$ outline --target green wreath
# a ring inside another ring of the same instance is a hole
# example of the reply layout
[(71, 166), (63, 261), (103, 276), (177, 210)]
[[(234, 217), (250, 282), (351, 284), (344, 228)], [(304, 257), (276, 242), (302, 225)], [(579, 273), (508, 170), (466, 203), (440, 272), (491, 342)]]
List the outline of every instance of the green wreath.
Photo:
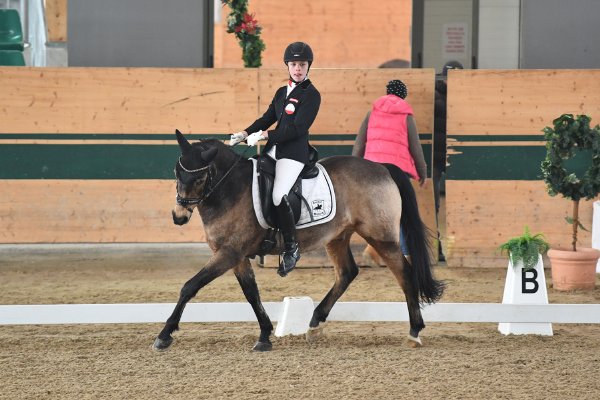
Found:
[(245, 67), (257, 68), (262, 65), (262, 52), (266, 48), (264, 43), (260, 36), (262, 28), (258, 23), (253, 14), (248, 14), (248, 0), (221, 0), (223, 6), (228, 5), (231, 11), (227, 18), (227, 33), (234, 33), (242, 50), (242, 57)]
[[(543, 176), (549, 195), (554, 196), (560, 193), (566, 198), (576, 201), (584, 198), (589, 200), (595, 198), (600, 192), (600, 126), (590, 127), (591, 118), (585, 115), (578, 115), (575, 119), (572, 114), (564, 114), (553, 121), (554, 128), (546, 127), (542, 130), (545, 134), (547, 154), (541, 166)], [(580, 150), (589, 150), (592, 154), (592, 162), (583, 176), (579, 177), (574, 173), (569, 173), (563, 165), (564, 161), (573, 158)]]

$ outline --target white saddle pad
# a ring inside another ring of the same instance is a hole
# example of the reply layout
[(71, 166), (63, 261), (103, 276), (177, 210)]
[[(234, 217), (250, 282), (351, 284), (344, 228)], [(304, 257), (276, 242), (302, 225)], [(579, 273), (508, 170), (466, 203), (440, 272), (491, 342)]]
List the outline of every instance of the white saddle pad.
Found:
[[(306, 203), (302, 200), (300, 219), (296, 225), (297, 229), (305, 228), (328, 222), (333, 219), (336, 213), (336, 203), (334, 189), (329, 176), (326, 170), (320, 163), (315, 164), (319, 170), (319, 175), (313, 179), (302, 179), (302, 194), (311, 209), (307, 209)], [(257, 159), (251, 158), (254, 167), (252, 187), (253, 203), (255, 214), (260, 225), (265, 229), (272, 228), (266, 221), (263, 215), (260, 201), (258, 179), (256, 168)]]

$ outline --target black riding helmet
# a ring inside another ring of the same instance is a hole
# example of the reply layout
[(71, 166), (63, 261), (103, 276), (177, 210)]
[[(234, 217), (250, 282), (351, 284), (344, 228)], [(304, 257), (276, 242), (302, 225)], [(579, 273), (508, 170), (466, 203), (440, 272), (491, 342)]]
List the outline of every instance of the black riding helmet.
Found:
[(284, 63), (287, 65), (289, 61), (308, 61), (309, 65), (309, 69), (313, 61), (313, 54), (312, 50), (309, 45), (303, 42), (295, 42), (288, 45), (284, 53)]
[[(308, 67), (307, 74), (310, 69), (311, 65), (313, 61), (313, 54), (312, 50), (309, 45), (303, 42), (294, 42), (287, 46), (284, 53), (284, 62), (286, 65), (291, 61), (308, 61)], [(290, 75), (290, 80), (296, 83), (301, 83), (299, 82), (295, 82)]]

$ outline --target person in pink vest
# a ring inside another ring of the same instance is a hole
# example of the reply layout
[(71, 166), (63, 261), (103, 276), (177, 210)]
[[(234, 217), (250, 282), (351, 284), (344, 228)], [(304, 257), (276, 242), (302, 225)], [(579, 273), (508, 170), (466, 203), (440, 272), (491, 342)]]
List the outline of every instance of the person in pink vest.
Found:
[[(389, 163), (397, 166), (414, 179), (419, 181), (420, 186), (424, 185), (427, 174), (427, 169), (412, 108), (406, 99), (408, 92), (405, 84), (399, 80), (391, 80), (386, 87), (387, 94), (377, 99), (363, 121), (354, 144), (352, 155), (380, 163)], [(380, 266), (384, 263), (369, 244), (363, 253), (363, 259), (367, 265)], [(403, 233), (401, 229), (401, 247), (404, 254), (409, 256)]]

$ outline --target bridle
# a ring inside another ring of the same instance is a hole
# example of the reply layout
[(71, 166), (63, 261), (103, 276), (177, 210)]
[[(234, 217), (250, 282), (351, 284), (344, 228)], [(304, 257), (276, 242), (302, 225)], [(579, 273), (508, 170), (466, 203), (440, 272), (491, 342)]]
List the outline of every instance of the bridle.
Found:
[(177, 204), (187, 209), (190, 213), (194, 210), (189, 206), (198, 206), (202, 204), (219, 186), (243, 157), (239, 154), (235, 161), (221, 178), (213, 186), (212, 184), (214, 177), (211, 167), (215, 162), (211, 162), (207, 165), (201, 168), (192, 170), (187, 169), (181, 164), (181, 155), (178, 160), (178, 165), (186, 172), (192, 174), (208, 170), (208, 175), (207, 182), (205, 183), (201, 197), (191, 198), (184, 198), (180, 196), (177, 189), (177, 193), (176, 200)]

